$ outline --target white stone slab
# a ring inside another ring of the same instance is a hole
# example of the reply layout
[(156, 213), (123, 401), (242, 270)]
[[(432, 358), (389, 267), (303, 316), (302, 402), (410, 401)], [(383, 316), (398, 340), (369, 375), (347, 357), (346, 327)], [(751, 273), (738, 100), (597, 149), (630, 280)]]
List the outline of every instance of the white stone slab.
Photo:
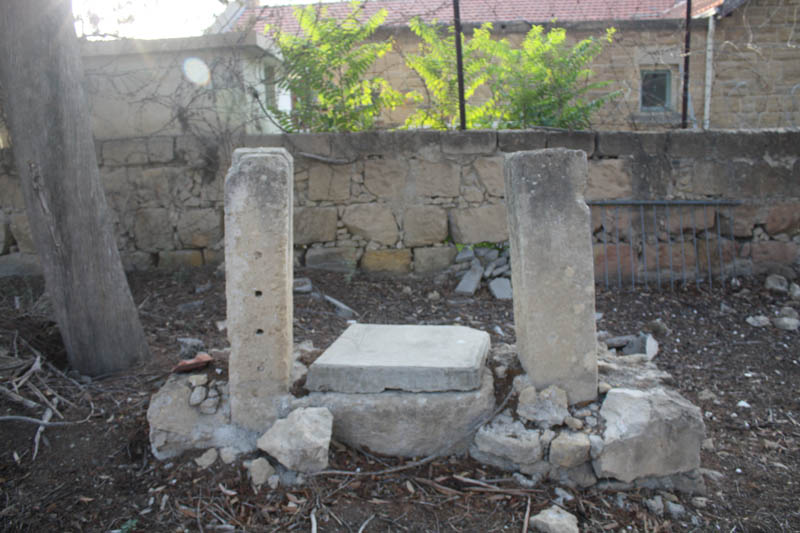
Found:
[(375, 393), (387, 390), (397, 390), (413, 392), (466, 391), (478, 389), (481, 385), (481, 376), (490, 343), (489, 333), (462, 326), (379, 325), (353, 324), (310, 366), (306, 386), (310, 391), (327, 391), (349, 393)]

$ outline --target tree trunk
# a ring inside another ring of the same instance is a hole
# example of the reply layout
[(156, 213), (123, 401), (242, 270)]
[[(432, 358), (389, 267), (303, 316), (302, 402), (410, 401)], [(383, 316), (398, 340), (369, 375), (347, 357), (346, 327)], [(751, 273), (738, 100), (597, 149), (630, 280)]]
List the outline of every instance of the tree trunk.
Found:
[(34, 242), (42, 264), (46, 285), (71, 365), (83, 374), (96, 375), (122, 370), (149, 356), (149, 350), (127, 282), (112, 231), (111, 216), (100, 181), (88, 110), (82, 86), (83, 70), (73, 20), (70, 0), (3, 0), (0, 4), (0, 79), (6, 93), (5, 102), (12, 147)]

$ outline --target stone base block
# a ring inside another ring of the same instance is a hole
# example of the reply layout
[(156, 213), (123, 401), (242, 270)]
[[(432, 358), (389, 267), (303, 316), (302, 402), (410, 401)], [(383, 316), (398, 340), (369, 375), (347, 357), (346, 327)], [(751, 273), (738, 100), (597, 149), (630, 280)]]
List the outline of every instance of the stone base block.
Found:
[(188, 376), (183, 376), (172, 376), (152, 398), (147, 413), (147, 418), (150, 429), (150, 440), (152, 452), (157, 459), (164, 460), (177, 456), (190, 449), (205, 449), (213, 447), (231, 447), (242, 453), (255, 450), (258, 435), (231, 424), (229, 396), (223, 392), (219, 402), (219, 406), (214, 414), (203, 414), (199, 408), (189, 405), (192, 388)]
[(495, 406), (493, 380), (490, 372), (484, 372), (481, 387), (477, 390), (466, 392), (415, 393), (403, 392), (387, 392), (372, 394), (314, 393), (295, 401), (293, 407), (327, 407), (333, 415), (333, 435), (335, 439), (350, 445), (365, 447), (377, 453), (405, 457), (417, 457), (440, 453), (458, 453), (466, 450), (474, 432), (491, 414)]

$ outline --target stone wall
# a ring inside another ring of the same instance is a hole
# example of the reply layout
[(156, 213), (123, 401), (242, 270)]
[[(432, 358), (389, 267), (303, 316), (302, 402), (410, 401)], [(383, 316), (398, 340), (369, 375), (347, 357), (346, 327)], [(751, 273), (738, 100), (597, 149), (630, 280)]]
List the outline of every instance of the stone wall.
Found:
[[(447, 132), (408, 131), (343, 134), (276, 135), (247, 138), (246, 146), (283, 146), (294, 156), (294, 231), (296, 263), (310, 267), (399, 272), (430, 272), (449, 266), (457, 252), (453, 243), (505, 242), (508, 238), (504, 198), (503, 164), (505, 153), (551, 147), (582, 149), (589, 155), (589, 179), (585, 193), (587, 200), (630, 199), (735, 199), (743, 203), (715, 218), (698, 209), (684, 211), (686, 227), (693, 216), (701, 240), (722, 238), (713, 248), (724, 252), (724, 263), (735, 258), (742, 270), (760, 265), (796, 263), (800, 244), (800, 130), (778, 131), (569, 132), (557, 130)], [(207, 140), (181, 136), (97, 141), (101, 177), (116, 215), (115, 226), (118, 243), (127, 268), (175, 267), (220, 262), (223, 256), (223, 180), (230, 156)], [(675, 251), (665, 245), (691, 236), (682, 233), (676, 217), (640, 220), (635, 211), (613, 216), (593, 208), (593, 230), (597, 265), (624, 266), (624, 276), (653, 269), (657, 257), (663, 269), (669, 254), (681, 253), (684, 261), (705, 257), (688, 249)], [(0, 252), (35, 253), (8, 149), (0, 157)], [(649, 236), (644, 251), (639, 236), (643, 223)]]

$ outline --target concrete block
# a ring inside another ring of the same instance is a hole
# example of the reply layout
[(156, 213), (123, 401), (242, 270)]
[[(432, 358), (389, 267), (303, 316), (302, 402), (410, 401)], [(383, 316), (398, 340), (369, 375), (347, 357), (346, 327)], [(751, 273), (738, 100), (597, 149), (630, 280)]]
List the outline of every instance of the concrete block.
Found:
[(387, 391), (379, 393), (328, 393), (312, 392), (308, 396), (295, 400), (294, 406), (312, 406), (327, 407), (334, 416), (333, 437), (340, 442), (355, 446), (368, 448), (375, 453), (405, 457), (420, 457), (435, 454), (459, 453), (465, 451), (476, 428), (491, 415), (495, 407), (494, 387), (491, 372), (483, 372), (480, 389), (464, 392), (417, 392)]
[(350, 272), (355, 270), (357, 265), (359, 256), (358, 249), (351, 247), (337, 247), (333, 248), (309, 248), (305, 255), (305, 267), (340, 272)]
[(299, 207), (294, 209), (293, 231), (294, 229), (294, 243), (298, 245), (336, 241), (337, 218), (337, 211), (336, 207)]
[(566, 391), (570, 404), (593, 400), (597, 395), (597, 366), (594, 309), (594, 281), (590, 213), (582, 194), (587, 178), (586, 153), (559, 148), (507, 155), (505, 172), (511, 249), (512, 278), (514, 293), (515, 323), (520, 362), (538, 390), (554, 385)]
[(254, 431), (265, 431), (277, 417), (276, 397), (288, 393), (290, 372), (292, 364), (293, 280), (292, 208), (293, 204), (293, 162), (288, 152), (279, 147), (234, 150), (232, 165), (225, 179), (225, 247), (227, 322), (231, 351), (229, 370), (231, 398), (231, 415), (233, 423)]
[(457, 197), (460, 192), (460, 166), (449, 162), (433, 162), (420, 159), (411, 159), (410, 164), (410, 176), (413, 181), (414, 194), (417, 198), (424, 199), (436, 197)]
[(503, 171), (504, 158), (500, 156), (484, 157), (476, 159), (473, 166), (480, 181), (490, 195), (501, 197), (505, 195), (505, 187)]
[(381, 199), (387, 200), (392, 199), (399, 200), (403, 199), (405, 193), (409, 171), (409, 164), (407, 158), (396, 158), (392, 157), (381, 159), (369, 159), (364, 162), (364, 187), (372, 194)]
[(410, 271), (411, 259), (411, 249), (387, 249), (385, 250), (369, 250), (365, 251), (361, 259), (361, 268), (366, 271), (370, 272), (401, 273), (406, 273)]
[(508, 239), (508, 223), (505, 204), (494, 204), (474, 208), (452, 209), (449, 212), (450, 231), (454, 242), (461, 244), (471, 244), (485, 242), (498, 243)]
[(467, 154), (471, 155), (482, 154), (491, 154), (495, 152), (497, 148), (497, 133), (492, 130), (472, 130), (468, 131), (449, 131), (443, 134), (441, 141), (442, 151), (446, 154)]
[(527, 151), (546, 148), (547, 144), (547, 130), (502, 130), (497, 132), (498, 138), (498, 147), (500, 151), (507, 153), (521, 151)]
[(353, 324), (310, 366), (306, 386), (309, 390), (351, 393), (375, 393), (387, 390), (399, 390), (413, 392), (466, 391), (479, 389), (490, 342), (489, 335), (481, 331), (461, 326), (382, 325)]
[(441, 243), (447, 238), (448, 230), (447, 214), (445, 210), (437, 206), (411, 206), (406, 209), (403, 214), (403, 218), (404, 234), (403, 241), (405, 245), (410, 247), (427, 245)]
[(352, 234), (360, 236), (369, 241), (376, 241), (382, 244), (393, 245), (398, 241), (398, 230), (397, 223), (390, 207), (382, 204), (357, 204), (346, 207), (341, 220)]
[(413, 251), (413, 260), (414, 272), (421, 273), (428, 273), (441, 271), (450, 266), (456, 254), (456, 248), (452, 246), (443, 246), (445, 247), (421, 248), (415, 248)]
[(594, 153), (595, 149), (595, 133), (588, 131), (552, 131), (548, 132), (547, 143), (547, 148), (563, 148), (573, 150), (581, 150), (585, 152), (587, 157), (591, 157)]
[(330, 165), (319, 163), (313, 163), (309, 170), (308, 196), (311, 201), (343, 201), (350, 199), (350, 189), (351, 179), (354, 172), (353, 165)]

